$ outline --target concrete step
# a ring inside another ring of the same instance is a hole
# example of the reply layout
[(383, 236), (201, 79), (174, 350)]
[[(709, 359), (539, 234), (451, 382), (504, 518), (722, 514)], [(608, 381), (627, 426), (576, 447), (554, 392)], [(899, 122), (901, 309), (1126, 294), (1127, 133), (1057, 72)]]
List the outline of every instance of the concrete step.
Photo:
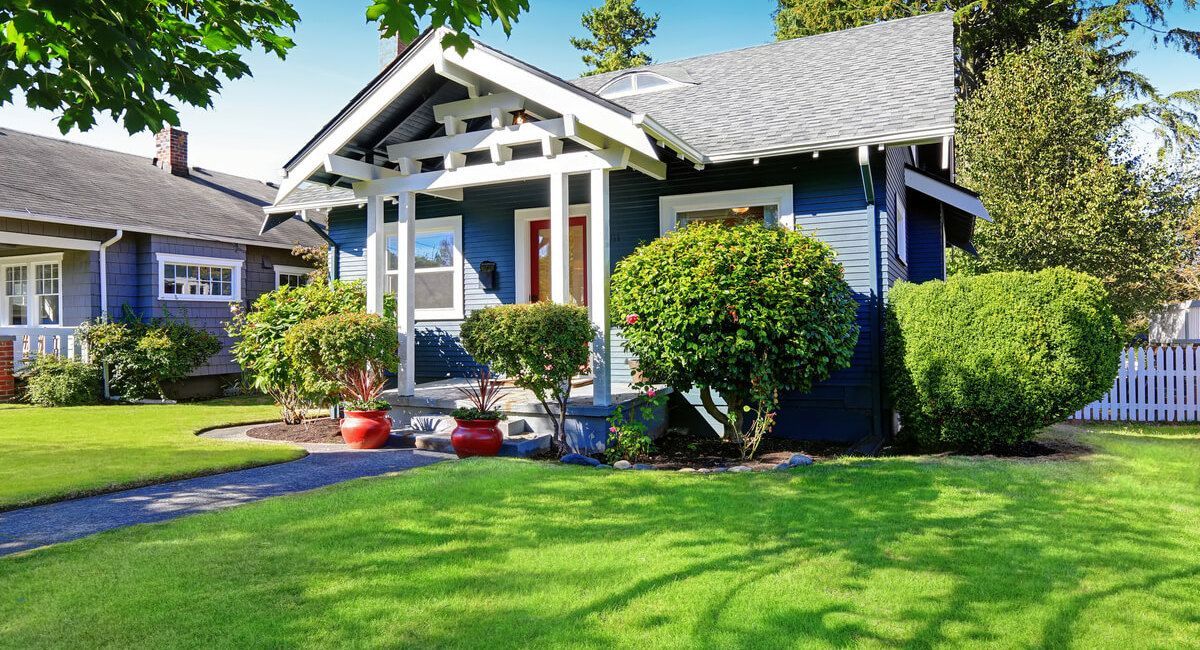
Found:
[[(551, 434), (524, 433), (511, 436), (506, 436), (498, 455), (509, 457), (528, 457), (551, 447)], [(447, 453), (454, 453), (449, 432), (443, 433), (413, 432), (411, 434), (414, 446), (419, 449)]]

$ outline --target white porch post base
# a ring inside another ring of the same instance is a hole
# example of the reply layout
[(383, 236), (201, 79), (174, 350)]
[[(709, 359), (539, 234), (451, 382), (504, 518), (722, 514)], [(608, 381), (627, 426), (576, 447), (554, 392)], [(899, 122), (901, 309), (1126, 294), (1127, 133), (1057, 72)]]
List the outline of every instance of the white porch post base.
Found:
[(611, 250), (610, 243), (609, 170), (595, 170), (590, 173), (590, 214), (588, 226), (588, 265), (590, 317), (598, 332), (592, 344), (593, 404), (597, 406), (608, 406), (612, 404), (611, 383), (611, 343), (608, 306)]
[(397, 296), (397, 330), (398, 350), (397, 393), (402, 396), (411, 396), (415, 394), (415, 297), (414, 292), (415, 276), (415, 196), (411, 191), (398, 195), (399, 218), (397, 224), (399, 274)]

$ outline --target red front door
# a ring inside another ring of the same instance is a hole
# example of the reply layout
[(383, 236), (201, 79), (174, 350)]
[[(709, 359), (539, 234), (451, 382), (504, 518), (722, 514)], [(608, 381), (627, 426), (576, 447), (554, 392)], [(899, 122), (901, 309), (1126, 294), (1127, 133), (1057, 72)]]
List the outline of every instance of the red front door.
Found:
[[(551, 282), (550, 277), (550, 219), (530, 221), (530, 291), (529, 302), (550, 301)], [(574, 216), (569, 219), (569, 235), (568, 248), (570, 269), (569, 282), (569, 295), (574, 303), (587, 306), (587, 255), (586, 216)]]

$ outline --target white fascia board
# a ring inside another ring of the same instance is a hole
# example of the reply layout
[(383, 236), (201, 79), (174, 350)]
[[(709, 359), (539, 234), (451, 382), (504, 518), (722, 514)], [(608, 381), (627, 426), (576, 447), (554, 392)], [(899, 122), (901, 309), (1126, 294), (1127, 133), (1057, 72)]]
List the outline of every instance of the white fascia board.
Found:
[(263, 207), (263, 212), (267, 215), (289, 213), (297, 213), (303, 210), (319, 210), (337, 207), (354, 206), (360, 206), (365, 204), (365, 200), (355, 197), (335, 200), (323, 200), (280, 206), (275, 205)]
[(950, 182), (930, 176), (921, 172), (905, 167), (904, 174), (904, 182), (907, 187), (974, 216), (991, 222), (990, 214), (978, 196), (967, 190)]
[(407, 59), (403, 65), (396, 66), (385, 80), (368, 95), (335, 126), (320, 139), (289, 171), (286, 179), (282, 182), (277, 196), (284, 197), (312, 175), (323, 168), (327, 156), (335, 153), (349, 142), (363, 128), (389, 106), (393, 100), (407, 89), (441, 57), (440, 37), (436, 33), (405, 54)]
[(633, 116), (633, 122), (646, 130), (652, 138), (661, 142), (669, 148), (682, 155), (687, 159), (696, 164), (702, 164), (710, 162), (704, 154), (690, 145), (645, 113), (638, 113)]
[(99, 241), (12, 232), (0, 231), (0, 243), (53, 248), (59, 248), (75, 250), (96, 251), (100, 249), (101, 242)]
[(534, 158), (514, 160), (501, 165), (489, 164), (470, 165), (453, 171), (440, 170), (407, 176), (356, 182), (353, 186), (356, 196), (390, 195), (408, 192), (427, 192), (548, 177), (554, 173), (572, 174), (586, 172), (596, 169), (609, 169), (625, 167), (629, 162), (629, 150), (625, 148), (568, 153), (552, 158)]
[(710, 163), (729, 162), (757, 158), (774, 157), (833, 150), (854, 149), (860, 146), (867, 146), (883, 144), (889, 146), (917, 144), (940, 143), (945, 135), (952, 135), (954, 131), (953, 124), (944, 127), (906, 132), (895, 132), (887, 134), (798, 143), (748, 150), (719, 153), (706, 156), (705, 162)]
[(561, 114), (571, 114), (612, 140), (655, 159), (657, 155), (652, 143), (643, 130), (635, 125), (630, 117), (570, 90), (513, 65), (484, 48), (474, 47), (463, 56), (452, 50), (443, 53), (445, 60), (463, 68), (489, 81), (519, 94), (538, 104)]
[(216, 241), (253, 246), (291, 250), (293, 245), (266, 241), (186, 232), (145, 226), (125, 224), (118, 224), (66, 216), (7, 210), (0, 209), (0, 217), (28, 220), (51, 223), (66, 223), (79, 226), (113, 230), (123, 230), (130, 233), (154, 234), (175, 237)]

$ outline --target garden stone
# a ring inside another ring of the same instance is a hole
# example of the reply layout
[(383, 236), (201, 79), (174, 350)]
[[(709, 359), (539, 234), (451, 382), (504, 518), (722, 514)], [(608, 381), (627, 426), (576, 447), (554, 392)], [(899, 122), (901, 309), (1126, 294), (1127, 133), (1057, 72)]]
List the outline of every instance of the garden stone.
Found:
[(601, 463), (594, 466), (597, 469), (612, 469), (612, 465), (606, 464)]
[(728, 469), (729, 472), (739, 473), (744, 472), (749, 472), (753, 470), (748, 466), (742, 465), (738, 465)]
[(814, 462), (813, 458), (805, 454), (796, 453), (791, 456), (787, 464), (791, 467), (812, 465)]
[(570, 453), (563, 456), (560, 460), (561, 463), (589, 466), (596, 466), (602, 464), (599, 460), (576, 453)]
[(614, 469), (623, 470), (627, 470), (632, 468), (633, 466), (629, 461), (625, 460), (618, 460), (613, 465)]
[(723, 473), (729, 471), (729, 468), (725, 467), (717, 467), (711, 469), (712, 474), (713, 473)]
[(774, 470), (786, 470), (792, 467), (789, 462), (784, 462), (775, 466)]
[(680, 472), (694, 473), (698, 471), (694, 468), (688, 467), (684, 467), (677, 470)]
[(634, 470), (650, 470), (654, 469), (654, 466), (648, 464), (644, 464), (638, 463), (640, 464), (634, 464), (633, 467)]

